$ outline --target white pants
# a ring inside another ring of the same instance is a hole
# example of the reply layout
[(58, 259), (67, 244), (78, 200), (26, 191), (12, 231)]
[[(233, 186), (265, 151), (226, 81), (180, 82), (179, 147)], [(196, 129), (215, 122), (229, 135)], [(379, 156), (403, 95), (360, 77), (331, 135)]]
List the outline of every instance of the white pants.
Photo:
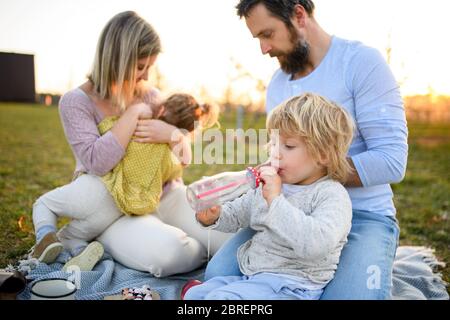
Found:
[[(162, 198), (157, 212), (148, 215), (137, 217), (123, 216), (111, 225), (98, 239), (117, 261), (128, 267), (138, 270), (149, 272), (158, 277), (191, 271), (197, 268), (206, 262), (208, 239), (208, 231), (201, 227), (195, 219), (195, 213), (190, 207), (186, 199), (186, 187), (183, 186), (170, 191)], [(231, 235), (215, 231), (210, 231), (210, 240), (211, 254), (212, 256)]]
[[(33, 218), (36, 230), (45, 225), (55, 225), (57, 217), (68, 217), (73, 219), (58, 232), (58, 237), (66, 248), (73, 251), (98, 237), (107, 251), (113, 255), (114, 259), (131, 268), (152, 273), (156, 276), (162, 276), (191, 271), (198, 267), (206, 261), (208, 241), (208, 232), (197, 223), (194, 212), (190, 207), (186, 199), (184, 186), (169, 191), (162, 199), (157, 212), (145, 216), (133, 217), (123, 215), (118, 209), (112, 197), (99, 177), (91, 175), (84, 174), (69, 184), (48, 192), (37, 200), (34, 205)], [(229, 234), (211, 231), (210, 236), (211, 256), (229, 238)]]
[(112, 197), (99, 177), (85, 174), (87, 175), (82, 175), (72, 182), (49, 192), (40, 197), (33, 205), (33, 221), (36, 230), (45, 225), (52, 225), (56, 227), (57, 218), (66, 217), (71, 218), (71, 221), (62, 228), (58, 233), (58, 237), (65, 247), (73, 253), (81, 247), (86, 246), (89, 241), (91, 241), (101, 234), (107, 227), (123, 215), (116, 206)]

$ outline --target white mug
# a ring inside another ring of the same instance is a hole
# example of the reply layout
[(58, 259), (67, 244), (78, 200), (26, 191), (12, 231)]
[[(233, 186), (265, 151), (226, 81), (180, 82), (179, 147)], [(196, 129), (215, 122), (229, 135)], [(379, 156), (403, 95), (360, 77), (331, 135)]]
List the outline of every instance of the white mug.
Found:
[(36, 281), (31, 287), (31, 300), (75, 300), (75, 293), (77, 289), (74, 283), (68, 280), (60, 278), (53, 278), (51, 279), (45, 279)]

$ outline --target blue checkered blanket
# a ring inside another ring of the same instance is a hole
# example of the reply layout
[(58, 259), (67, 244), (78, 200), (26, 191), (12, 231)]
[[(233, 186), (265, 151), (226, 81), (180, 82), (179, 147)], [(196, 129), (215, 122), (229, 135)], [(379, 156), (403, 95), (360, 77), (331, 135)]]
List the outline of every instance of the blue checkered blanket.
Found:
[[(182, 286), (189, 279), (203, 280), (204, 268), (189, 273), (163, 278), (156, 278), (147, 273), (129, 269), (114, 261), (110, 255), (106, 254), (93, 270), (76, 275), (61, 271), (64, 262), (70, 258), (69, 253), (63, 252), (58, 258), (56, 263), (49, 265), (41, 263), (33, 266), (31, 261), (22, 261), (18, 267), (21, 272), (25, 271), (30, 282), (27, 287), (17, 298), (25, 300), (30, 299), (30, 288), (34, 281), (51, 278), (65, 278), (74, 281), (78, 288), (75, 299), (82, 300), (102, 300), (106, 296), (120, 294), (123, 288), (136, 288), (148, 285), (159, 293), (162, 300), (172, 300), (179, 299)], [(437, 269), (444, 264), (437, 260), (431, 249), (422, 247), (399, 247), (394, 264), (393, 273), (393, 287), (392, 294), (394, 299), (431, 300), (448, 300), (449, 296), (446, 289), (446, 285)]]

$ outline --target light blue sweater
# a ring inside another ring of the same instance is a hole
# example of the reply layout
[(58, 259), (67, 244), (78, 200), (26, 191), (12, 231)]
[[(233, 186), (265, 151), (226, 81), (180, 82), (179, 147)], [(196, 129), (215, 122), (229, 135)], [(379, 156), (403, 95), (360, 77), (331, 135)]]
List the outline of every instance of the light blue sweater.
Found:
[(357, 127), (353, 141), (348, 154), (352, 159), (363, 184), (365, 188), (347, 188), (352, 201), (353, 210), (367, 211), (389, 216), (394, 216), (396, 212), (393, 202), (393, 194), (390, 184), (400, 182), (404, 177), (406, 169), (408, 149), (407, 140), (408, 134), (405, 113), (399, 87), (390, 69), (382, 55), (376, 50), (357, 42), (344, 40), (333, 36), (330, 49), (320, 64), (312, 73), (305, 77), (291, 82), (289, 75), (279, 70), (275, 73), (268, 87), (266, 108), (269, 112), (282, 102), (289, 98), (306, 92), (310, 92), (322, 95), (344, 107), (354, 119)]

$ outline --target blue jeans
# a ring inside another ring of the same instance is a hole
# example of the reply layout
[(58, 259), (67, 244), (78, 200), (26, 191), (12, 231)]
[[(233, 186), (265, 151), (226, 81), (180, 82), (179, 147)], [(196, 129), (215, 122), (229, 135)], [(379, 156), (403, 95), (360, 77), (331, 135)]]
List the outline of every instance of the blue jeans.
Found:
[[(323, 300), (383, 300), (391, 298), (392, 280), (392, 269), (399, 238), (399, 228), (395, 218), (361, 211), (353, 211), (352, 227), (348, 238), (348, 242), (344, 247), (340, 257), (340, 261), (333, 280), (327, 285), (321, 298)], [(255, 231), (249, 228), (241, 230), (224, 244), (208, 263), (205, 273), (205, 281), (217, 276), (242, 276), (237, 261), (237, 249), (254, 235)]]

